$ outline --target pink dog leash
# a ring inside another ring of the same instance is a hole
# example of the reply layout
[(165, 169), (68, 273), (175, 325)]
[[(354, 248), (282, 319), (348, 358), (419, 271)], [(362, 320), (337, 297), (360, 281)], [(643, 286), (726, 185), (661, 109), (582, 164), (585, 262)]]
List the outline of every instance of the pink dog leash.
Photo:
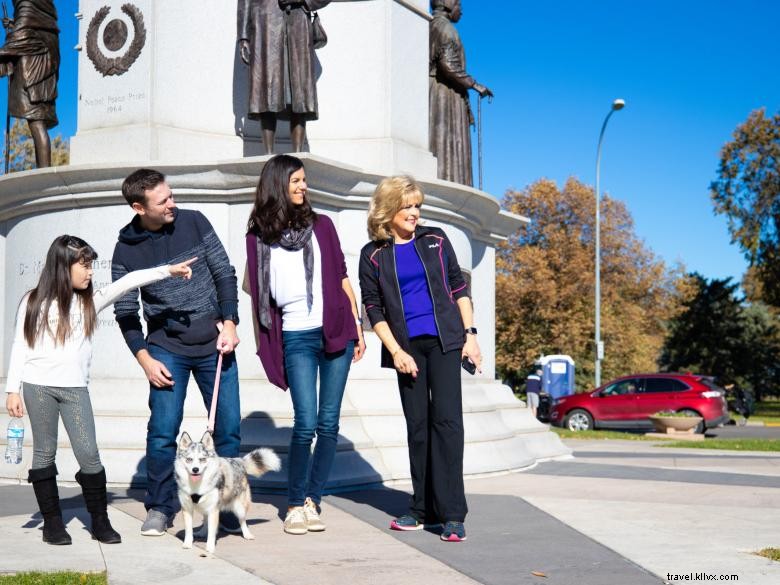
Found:
[(222, 366), (223, 356), (222, 352), (219, 352), (217, 364), (216, 374), (212, 399), (208, 421), (207, 431), (212, 434), (214, 430), (216, 413)]
[[(223, 358), (223, 354), (220, 349), (218, 356), (217, 366), (213, 392), (209, 416), (207, 424), (207, 431), (212, 434), (214, 430), (217, 405), (221, 375)], [(220, 332), (222, 331), (222, 324), (218, 322), (217, 327)]]

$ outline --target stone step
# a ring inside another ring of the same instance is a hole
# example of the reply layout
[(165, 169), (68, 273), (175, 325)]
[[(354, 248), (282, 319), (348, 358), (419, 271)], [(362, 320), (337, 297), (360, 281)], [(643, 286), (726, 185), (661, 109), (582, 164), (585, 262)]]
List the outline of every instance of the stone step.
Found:
[[(380, 482), (390, 483), (409, 479), (406, 427), (395, 382), (391, 380), (350, 380), (344, 396), (337, 451), (329, 489)], [(476, 380), (465, 382), (463, 390), (465, 440), (464, 474), (474, 475), (509, 471), (531, 466), (538, 460), (565, 456), (571, 453), (549, 429), (534, 419), (524, 404), (515, 398), (507, 387), (493, 381)], [(89, 389), (93, 406), (98, 443), (110, 483), (142, 485), (145, 480), (145, 442), (148, 417), (147, 390), (143, 384), (133, 380), (99, 380)], [(293, 423), (293, 415), (289, 395), (262, 381), (242, 380), (242, 452), (261, 446), (272, 448), (285, 461)], [(189, 387), (181, 429), (198, 440), (206, 428), (206, 410), (197, 387), (193, 384)], [(64, 482), (78, 470), (66, 432), (60, 422), (57, 463)], [(0, 477), (13, 481), (25, 481), (32, 456), (32, 439), (27, 421), (24, 462), (19, 465), (0, 464)], [(281, 473), (270, 473), (252, 484), (266, 489), (283, 489), (287, 483), (284, 468)], [(9, 422), (7, 414), (1, 414), (0, 429)], [(5, 433), (0, 433), (0, 448), (5, 449)]]

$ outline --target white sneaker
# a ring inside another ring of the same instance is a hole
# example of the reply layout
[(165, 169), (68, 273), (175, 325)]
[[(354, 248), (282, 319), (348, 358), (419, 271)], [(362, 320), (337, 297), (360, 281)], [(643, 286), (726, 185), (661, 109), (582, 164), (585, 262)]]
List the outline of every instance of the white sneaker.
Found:
[(158, 510), (150, 509), (144, 522), (141, 529), (141, 534), (147, 536), (160, 536), (166, 533), (167, 529), (171, 523), (171, 519), (164, 513)]
[(320, 517), (315, 503), (311, 499), (307, 497), (304, 504), (303, 509), (305, 519), (308, 532), (309, 531), (316, 532), (325, 531), (326, 526)]
[(285, 533), (297, 535), (307, 534), (308, 530), (303, 506), (296, 506), (287, 511), (283, 526)]

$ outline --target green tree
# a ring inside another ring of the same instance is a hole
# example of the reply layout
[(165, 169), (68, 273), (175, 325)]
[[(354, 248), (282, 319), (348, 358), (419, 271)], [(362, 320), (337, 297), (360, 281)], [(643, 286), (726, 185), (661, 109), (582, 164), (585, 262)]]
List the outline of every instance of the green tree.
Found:
[(769, 395), (776, 396), (780, 395), (780, 321), (775, 310), (762, 303), (753, 302), (744, 309), (745, 325), (746, 362), (747, 366), (744, 376), (746, 385), (751, 388), (758, 400)]
[[(541, 180), (521, 191), (507, 191), (502, 204), (506, 210), (531, 218), (531, 223), (511, 235), (497, 250), (496, 302), (497, 368), (504, 379), (521, 381), (539, 354), (568, 353), (576, 362), (576, 386), (581, 390), (592, 387), (594, 376), (594, 263), (594, 218), (595, 197), (593, 189), (571, 178), (561, 190), (553, 181)], [(634, 232), (633, 220), (622, 202), (604, 196), (602, 200), (601, 244), (602, 268), (602, 338), (607, 352), (602, 367), (604, 380), (626, 373), (655, 370), (665, 334), (665, 321), (675, 314), (687, 289), (679, 271), (671, 271), (649, 251)]]
[(714, 279), (710, 281), (698, 274), (689, 275), (695, 287), (695, 294), (685, 302), (683, 310), (671, 321), (661, 360), (662, 369), (669, 371), (687, 371), (714, 376), (722, 383), (735, 382), (754, 391), (757, 398), (780, 391), (777, 386), (780, 360), (780, 348), (777, 319), (766, 305), (757, 302), (746, 306), (738, 295), (738, 284), (732, 283), (730, 279)]
[[(26, 120), (12, 117), (9, 140), (9, 173), (33, 169), (35, 168), (35, 154), (33, 142)], [(69, 164), (69, 142), (59, 134), (52, 139), (52, 166), (60, 166)], [(3, 145), (3, 155), (5, 155), (5, 145)], [(2, 165), (4, 169), (4, 158)]]
[(752, 112), (746, 121), (737, 127), (731, 140), (721, 150), (717, 179), (710, 186), (715, 212), (727, 216), (732, 241), (738, 244), (753, 269), (750, 276), (761, 286), (755, 286), (756, 282), (745, 288), (752, 292), (760, 292), (763, 301), (780, 308), (780, 113), (769, 118), (761, 108)]

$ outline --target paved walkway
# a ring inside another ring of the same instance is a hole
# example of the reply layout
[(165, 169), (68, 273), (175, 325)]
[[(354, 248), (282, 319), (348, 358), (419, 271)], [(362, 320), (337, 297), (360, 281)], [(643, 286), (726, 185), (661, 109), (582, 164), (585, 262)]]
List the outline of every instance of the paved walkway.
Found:
[(328, 525), (326, 533), (291, 536), (281, 533), (282, 495), (255, 494), (249, 524), (257, 540), (245, 541), (240, 536), (220, 535), (214, 558), (205, 557), (202, 541), (189, 551), (181, 549), (182, 528), (180, 516), (168, 534), (157, 538), (140, 536), (139, 530), (144, 511), (139, 492), (114, 490), (110, 509), (111, 521), (124, 538), (121, 545), (99, 545), (83, 527), (88, 518), (78, 489), (61, 488), (66, 522), (75, 543), (69, 547), (52, 547), (41, 542), (40, 518), (29, 486), (0, 486), (0, 573), (36, 570), (108, 571), (111, 584), (182, 583), (189, 585), (225, 583), (271, 583), (281, 585), (396, 585), (400, 582), (446, 582), (450, 585), (518, 585), (522, 584), (585, 585), (687, 583), (729, 579), (752, 585), (780, 583), (780, 565), (751, 553), (765, 547), (780, 546), (780, 454), (670, 450), (634, 441), (570, 441), (576, 458), (543, 463), (523, 472), (466, 481), (470, 511), (467, 524), (469, 540), (463, 544), (442, 543), (434, 530), (400, 534), (386, 529), (392, 517), (405, 511), (408, 486), (355, 491), (326, 496), (322, 514)]

